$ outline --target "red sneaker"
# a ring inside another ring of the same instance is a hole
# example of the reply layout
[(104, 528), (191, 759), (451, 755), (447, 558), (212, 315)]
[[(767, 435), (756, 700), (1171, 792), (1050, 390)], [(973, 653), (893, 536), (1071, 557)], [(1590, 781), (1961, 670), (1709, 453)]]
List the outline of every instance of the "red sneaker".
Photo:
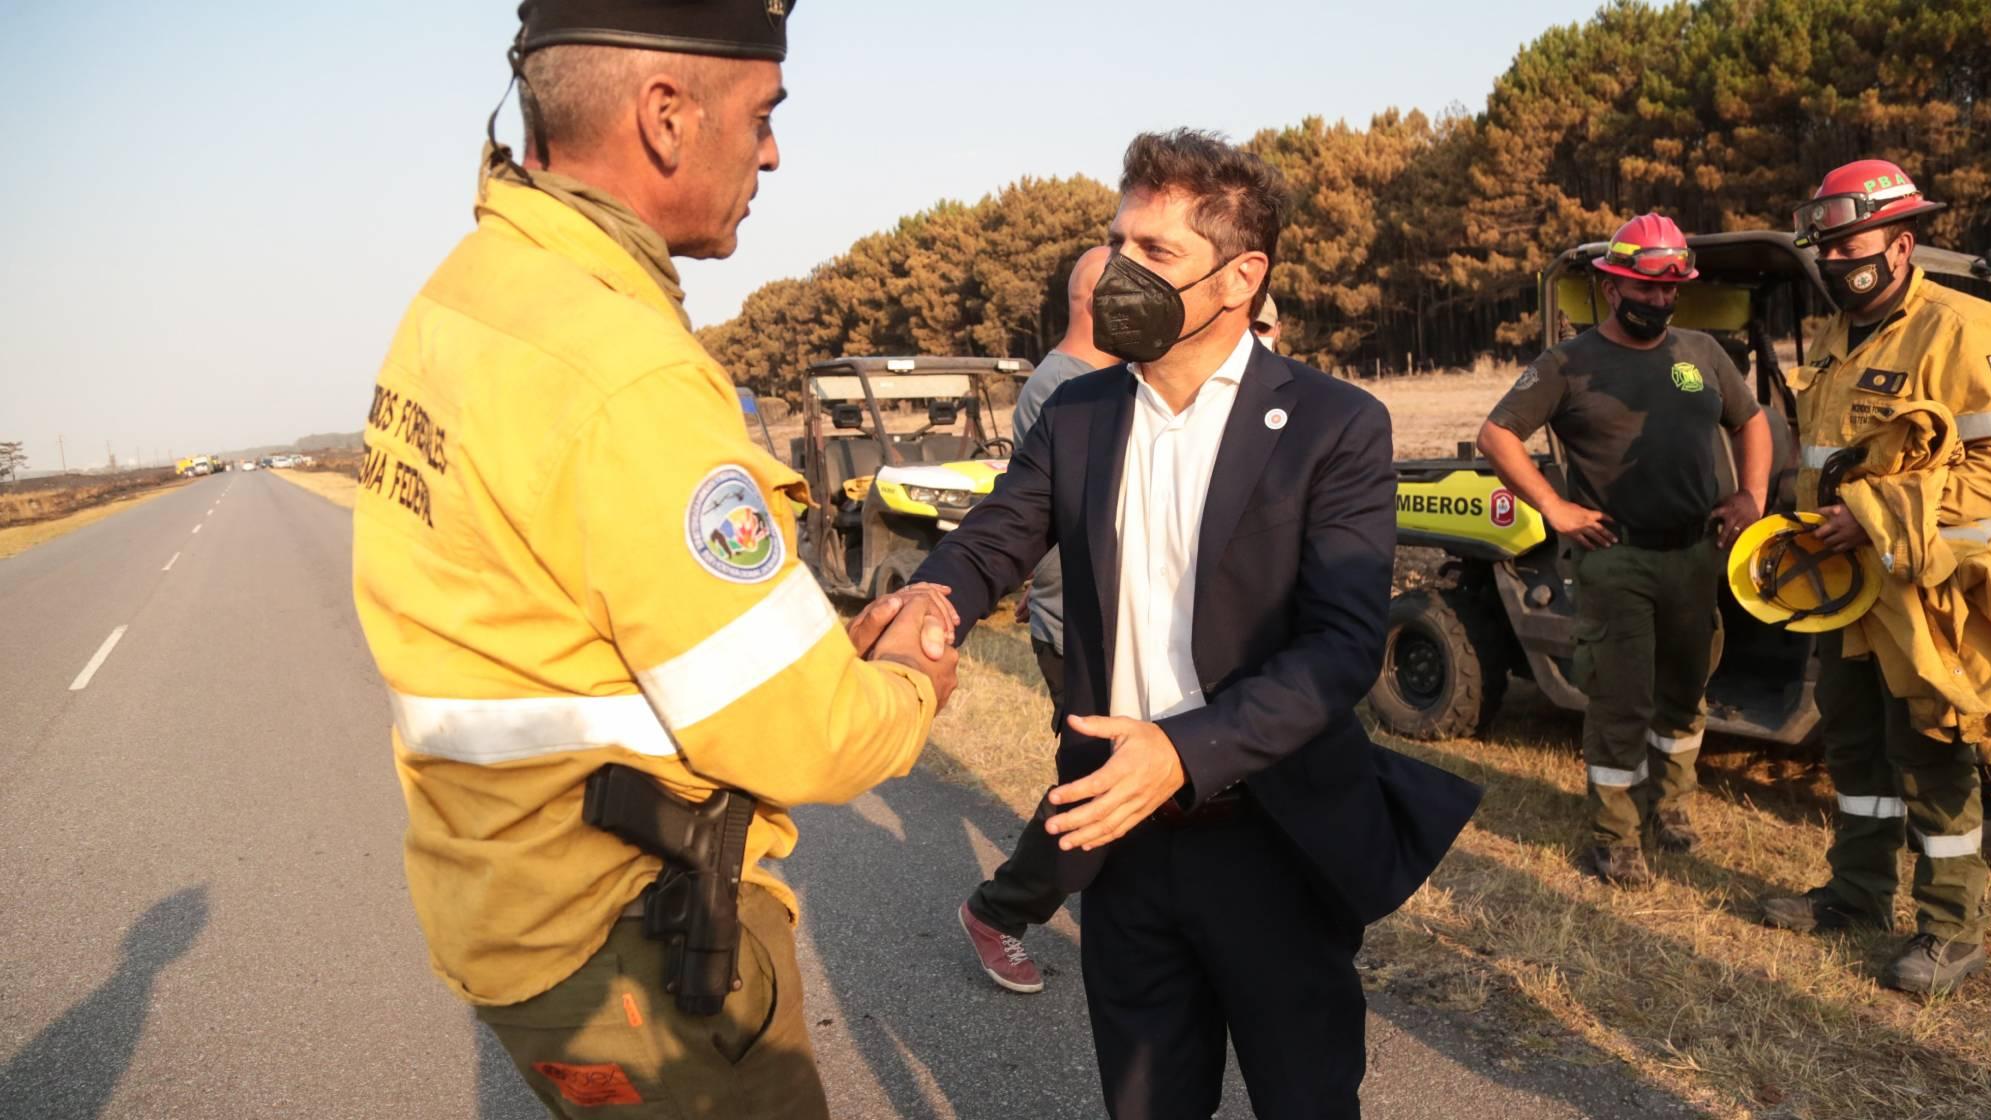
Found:
[(969, 938), (983, 969), (994, 982), (1008, 990), (1026, 994), (1040, 992), (1044, 986), (1042, 975), (1019, 938), (1005, 934), (981, 921), (964, 902), (958, 913), (961, 926)]

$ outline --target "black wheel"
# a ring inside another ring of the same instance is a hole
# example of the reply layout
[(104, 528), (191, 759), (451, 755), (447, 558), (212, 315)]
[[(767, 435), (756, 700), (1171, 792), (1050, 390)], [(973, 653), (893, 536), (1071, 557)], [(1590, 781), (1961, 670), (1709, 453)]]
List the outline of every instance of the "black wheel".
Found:
[(1481, 734), (1497, 712), (1507, 684), (1507, 670), (1496, 639), (1498, 623), (1459, 591), (1407, 591), (1392, 601), (1382, 674), (1368, 698), (1383, 727), (1411, 739), (1434, 740)]
[(876, 599), (901, 589), (909, 583), (913, 574), (926, 557), (926, 552), (910, 549), (901, 549), (891, 553), (875, 569), (872, 579), (872, 598)]

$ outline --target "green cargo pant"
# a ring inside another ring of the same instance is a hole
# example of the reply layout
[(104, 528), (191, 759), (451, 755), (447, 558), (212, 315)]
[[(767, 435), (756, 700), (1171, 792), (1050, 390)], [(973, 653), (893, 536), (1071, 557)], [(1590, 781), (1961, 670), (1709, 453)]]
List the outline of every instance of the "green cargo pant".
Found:
[(1898, 882), (1898, 856), (1906, 832), (1913, 832), (1920, 855), (1915, 864), (1911, 893), (1917, 905), (1917, 932), (1966, 943), (1984, 941), (1983, 900), (1988, 870), (1981, 849), (1983, 815), (1977, 754), (1970, 744), (1921, 736), (1910, 724), (1906, 703), (1887, 693), (1877, 664), (1870, 659), (1848, 660), (1842, 656), (1840, 634), (1822, 635), (1817, 693), (1827, 769), (1834, 783), (1838, 808), (1829, 856), (1831, 892), (1842, 902), (1891, 925)]
[(727, 997), (719, 1016), (687, 1017), (664, 991), (664, 947), (643, 937), (640, 918), (626, 917), (616, 923), (606, 944), (575, 973), (539, 996), (515, 1005), (476, 1008), (478, 1017), (493, 1029), (530, 1087), (556, 1118), (628, 1117), (643, 1120), (828, 1120), (828, 1109), (804, 1019), (793, 931), (785, 907), (762, 887), (746, 885), (740, 899), (741, 940), (737, 971), (743, 985)]
[(1712, 539), (1678, 551), (1655, 551), (1620, 545), (1578, 554), (1575, 572), (1578, 603), (1573, 683), (1588, 696), (1582, 743), (1588, 770), (1588, 799), (1596, 844), (1638, 844), (1642, 820), (1660, 808), (1680, 808), (1699, 786), (1695, 766), (1705, 724), (1705, 689), (1720, 654), (1721, 628), (1716, 597), (1721, 573), (1721, 553)]

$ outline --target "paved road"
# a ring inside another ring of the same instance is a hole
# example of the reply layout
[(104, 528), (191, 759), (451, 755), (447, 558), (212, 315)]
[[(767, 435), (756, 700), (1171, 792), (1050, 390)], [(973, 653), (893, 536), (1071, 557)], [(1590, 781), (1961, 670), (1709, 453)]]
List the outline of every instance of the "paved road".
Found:
[[(0, 1117), (42, 1120), (410, 1116), (507, 1120), (541, 1115), (501, 1053), (431, 976), (403, 889), (398, 846), (404, 815), (387, 757), (385, 703), (350, 607), (348, 514), (278, 479), (255, 473), (210, 477), (0, 564), (0, 906)], [(1069, 918), (1032, 938), (1056, 974), (1042, 997), (998, 993), (970, 969), (951, 908), (1015, 833), (1015, 817), (971, 793), (917, 774), (847, 807), (806, 810), (802, 850), (787, 868), (811, 912), (801, 937), (819, 1053), (839, 1117), (1092, 1117), (1100, 1114)], [(1371, 1023), (1370, 1117), (1560, 1118), (1652, 1115), (1670, 1102), (1612, 1072), (1497, 1074), (1465, 1029), (1424, 1012), (1383, 1003)], [(1235, 1083), (1223, 1116), (1250, 1114)]]

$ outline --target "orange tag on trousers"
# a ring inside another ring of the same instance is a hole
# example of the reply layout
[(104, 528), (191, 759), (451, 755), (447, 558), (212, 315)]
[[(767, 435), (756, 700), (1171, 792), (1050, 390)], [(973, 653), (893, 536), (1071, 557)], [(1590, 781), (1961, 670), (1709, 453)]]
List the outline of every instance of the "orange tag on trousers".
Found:
[(584, 1065), (563, 1063), (541, 1062), (533, 1064), (532, 1068), (553, 1083), (567, 1101), (582, 1107), (639, 1104), (644, 1102), (630, 1080), (618, 1064), (613, 1063)]

